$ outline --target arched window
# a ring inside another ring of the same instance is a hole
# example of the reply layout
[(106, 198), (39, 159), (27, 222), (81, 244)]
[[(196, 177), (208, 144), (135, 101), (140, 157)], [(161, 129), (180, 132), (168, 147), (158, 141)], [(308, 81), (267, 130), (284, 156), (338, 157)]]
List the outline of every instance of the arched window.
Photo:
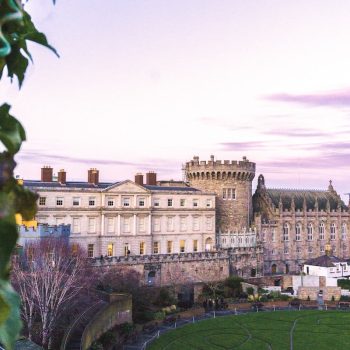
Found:
[(289, 241), (289, 227), (288, 223), (285, 223), (283, 226), (283, 241)]
[(342, 223), (341, 229), (342, 239), (342, 240), (346, 240), (347, 234), (347, 227), (346, 223)]
[(324, 236), (325, 231), (325, 227), (323, 222), (322, 221), (319, 225), (319, 238), (320, 240), (324, 240), (325, 238), (325, 234)]
[(336, 238), (336, 227), (335, 223), (332, 223), (330, 227), (330, 238), (331, 240), (335, 240)]
[(296, 241), (300, 241), (301, 239), (301, 224), (299, 223), (297, 223), (295, 228), (296, 236)]
[(271, 267), (271, 272), (272, 274), (276, 274), (277, 270), (277, 268), (276, 264), (273, 264)]
[(313, 226), (310, 222), (307, 226), (307, 240), (313, 240)]

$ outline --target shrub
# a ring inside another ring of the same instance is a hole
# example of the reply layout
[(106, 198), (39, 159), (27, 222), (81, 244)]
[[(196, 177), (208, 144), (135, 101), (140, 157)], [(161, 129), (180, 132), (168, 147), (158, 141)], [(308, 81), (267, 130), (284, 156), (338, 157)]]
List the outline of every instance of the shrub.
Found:
[(337, 282), (338, 287), (342, 287), (340, 288), (345, 289), (350, 290), (350, 280), (346, 279), (338, 279)]
[(121, 334), (126, 335), (131, 335), (135, 328), (136, 327), (132, 324), (127, 322), (120, 324), (120, 328)]

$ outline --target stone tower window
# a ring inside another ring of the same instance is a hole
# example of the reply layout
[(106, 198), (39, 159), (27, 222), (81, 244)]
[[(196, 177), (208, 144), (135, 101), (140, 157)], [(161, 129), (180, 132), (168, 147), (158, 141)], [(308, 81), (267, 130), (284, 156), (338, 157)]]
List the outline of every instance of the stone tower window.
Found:
[(236, 198), (236, 190), (233, 188), (224, 188), (223, 190), (223, 194), (222, 198), (225, 200), (235, 200)]
[(299, 222), (296, 226), (295, 231), (296, 229), (296, 241), (300, 241), (301, 239), (301, 225)]
[(330, 238), (331, 240), (335, 240), (336, 238), (336, 227), (334, 223), (332, 223), (330, 227)]
[(319, 225), (319, 238), (320, 240), (324, 240), (325, 238), (325, 234), (324, 236), (325, 231), (325, 227), (323, 222), (322, 221)]
[(313, 240), (313, 227), (311, 223), (310, 222), (307, 226), (307, 240)]
[(347, 232), (347, 228), (346, 223), (342, 223), (341, 231), (342, 235), (342, 240), (346, 240)]
[(289, 227), (288, 223), (285, 223), (283, 226), (283, 241), (289, 241)]

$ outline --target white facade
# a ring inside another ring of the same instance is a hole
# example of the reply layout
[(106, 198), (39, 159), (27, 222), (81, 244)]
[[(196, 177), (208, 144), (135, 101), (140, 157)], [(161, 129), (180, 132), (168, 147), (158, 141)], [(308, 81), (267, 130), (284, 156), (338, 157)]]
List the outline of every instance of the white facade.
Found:
[(100, 187), (68, 186), (60, 185), (50, 186), (46, 184), (42, 187), (40, 182), (24, 183), (39, 194), (38, 205), (39, 209), (36, 216), (37, 222), (51, 225), (70, 224), (71, 228), (70, 242), (86, 247), (89, 257), (133, 255), (177, 253), (188, 252), (200, 252), (213, 249), (215, 242), (215, 195), (184, 187), (175, 189), (153, 185), (151, 190), (128, 180), (102, 188)]
[(328, 267), (320, 266), (309, 265), (305, 264), (303, 268), (303, 272), (307, 275), (314, 276), (323, 276), (329, 278), (339, 278), (346, 277), (350, 276), (350, 266), (344, 261), (345, 262), (332, 263), (336, 266), (332, 267)]

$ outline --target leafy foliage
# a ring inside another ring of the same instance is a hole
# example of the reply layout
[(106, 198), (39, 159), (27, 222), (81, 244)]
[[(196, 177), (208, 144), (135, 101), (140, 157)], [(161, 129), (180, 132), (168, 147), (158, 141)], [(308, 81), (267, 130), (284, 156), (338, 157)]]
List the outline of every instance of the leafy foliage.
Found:
[[(24, 129), (20, 122), (10, 114), (10, 106), (6, 103), (0, 106), (0, 141), (6, 149), (0, 155), (0, 343), (4, 345), (6, 349), (12, 349), (21, 327), (19, 312), (20, 299), (9, 284), (10, 261), (11, 253), (15, 247), (18, 236), (15, 218), (15, 213), (20, 213), (24, 219), (31, 219), (35, 214), (37, 196), (24, 188), (15, 180), (13, 173), (15, 166), (14, 156), (20, 150), (22, 143), (26, 138)], [(27, 45), (29, 41), (37, 43), (50, 49), (58, 56), (57, 52), (48, 42), (45, 35), (37, 30), (31, 19), (30, 15), (24, 10), (20, 0), (0, 0), (0, 80), (6, 71), (12, 82), (15, 76), (21, 88), (29, 62), (32, 58)]]

